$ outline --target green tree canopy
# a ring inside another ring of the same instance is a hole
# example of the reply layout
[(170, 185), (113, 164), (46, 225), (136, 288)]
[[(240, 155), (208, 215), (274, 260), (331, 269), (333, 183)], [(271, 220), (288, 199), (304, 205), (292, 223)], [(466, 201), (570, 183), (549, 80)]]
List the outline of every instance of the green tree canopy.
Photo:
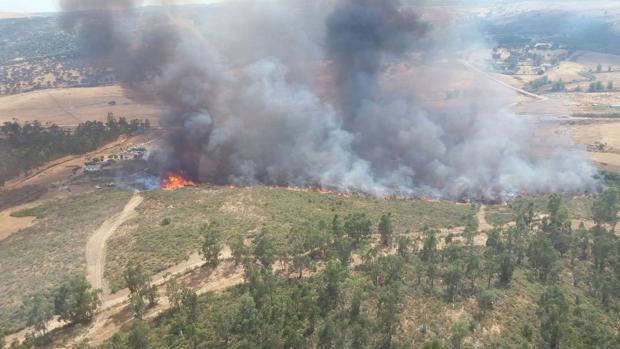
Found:
[(55, 313), (59, 316), (61, 320), (68, 321), (74, 323), (81, 323), (90, 321), (94, 315), (97, 309), (102, 304), (99, 297), (101, 290), (93, 290), (91, 286), (84, 276), (76, 276), (66, 280), (56, 293), (54, 301), (55, 307)]

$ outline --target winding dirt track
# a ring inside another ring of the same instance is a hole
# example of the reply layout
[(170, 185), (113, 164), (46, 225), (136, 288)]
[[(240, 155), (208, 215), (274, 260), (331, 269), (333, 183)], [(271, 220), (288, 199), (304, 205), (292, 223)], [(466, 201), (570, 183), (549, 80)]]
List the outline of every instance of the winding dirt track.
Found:
[(87, 243), (86, 249), (87, 278), (94, 289), (101, 289), (106, 294), (108, 294), (104, 279), (104, 271), (106, 251), (106, 242), (123, 223), (137, 215), (135, 209), (145, 200), (140, 195), (136, 193), (132, 197), (121, 212), (107, 220), (92, 234)]
[[(129, 291), (124, 289), (112, 294), (106, 286), (104, 277), (105, 263), (106, 242), (122, 224), (132, 218), (137, 214), (135, 210), (143, 201), (143, 197), (136, 193), (132, 197), (121, 212), (106, 220), (93, 234), (88, 240), (86, 249), (87, 271), (87, 279), (95, 289), (103, 289), (102, 304), (94, 320), (82, 335), (70, 340), (74, 345), (83, 340), (88, 340), (100, 343), (119, 330), (122, 325), (131, 322), (132, 317), (123, 318), (128, 309), (124, 306), (129, 298)], [(225, 265), (229, 271), (232, 257), (231, 250), (227, 246), (221, 251), (220, 258), (225, 262), (206, 279), (196, 285), (200, 293), (205, 292), (222, 290), (242, 282), (242, 273), (238, 270), (223, 272)], [(151, 284), (159, 286), (164, 283), (169, 276), (183, 275), (196, 270), (201, 271), (200, 267), (205, 263), (200, 254), (194, 253), (185, 261), (153, 276)], [(35, 332), (31, 327), (5, 337), (6, 343), (11, 343), (15, 340), (22, 342), (29, 333)], [(55, 318), (47, 323), (47, 331), (59, 330), (67, 324)], [(164, 301), (157, 308), (150, 310), (149, 316), (153, 316), (170, 308), (168, 302)], [(57, 343), (50, 346), (52, 348), (65, 348), (67, 343)], [(161, 290), (159, 296), (164, 296)]]

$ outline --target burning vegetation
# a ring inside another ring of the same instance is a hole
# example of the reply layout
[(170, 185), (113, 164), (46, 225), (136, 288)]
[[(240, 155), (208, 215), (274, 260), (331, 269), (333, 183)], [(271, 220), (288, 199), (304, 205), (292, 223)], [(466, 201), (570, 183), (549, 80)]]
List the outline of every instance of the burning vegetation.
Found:
[[(60, 22), (65, 30), (78, 37), (82, 55), (97, 58), (92, 64), (108, 64), (129, 95), (163, 105), (162, 126), (170, 130), (162, 147), (148, 158), (159, 173), (173, 170), (200, 182), (242, 186), (253, 185), (280, 186), (335, 188), (339, 192), (361, 192), (377, 196), (418, 195), (459, 200), (502, 201), (519, 191), (581, 193), (597, 190), (596, 171), (579, 149), (562, 136), (539, 139), (531, 130), (531, 125), (511, 111), (512, 93), (499, 91), (491, 84), (470, 84), (470, 92), (440, 107), (427, 100), (429, 77), (441, 85), (462, 84), (461, 75), (451, 73), (434, 61), (459, 63), (461, 55), (479, 44), (454, 45), (465, 41), (460, 26), (434, 26), (421, 18), (419, 6), (407, 6), (398, 0), (347, 0), (312, 2), (294, 0), (258, 2), (253, 6), (232, 7), (220, 22), (225, 23), (249, 16), (230, 38), (219, 29), (217, 20), (200, 27), (167, 13), (153, 13), (143, 31), (130, 34), (120, 28), (125, 16), (133, 17), (144, 0), (64, 0)], [(412, 63), (410, 79), (404, 79), (407, 88), (381, 83), (392, 79), (393, 68), (411, 64), (413, 56), (426, 58)], [(323, 62), (319, 75), (334, 77), (318, 84), (295, 70), (308, 62)], [(284, 50), (273, 42), (291, 42), (301, 48)], [(542, 145), (555, 150), (543, 157), (537, 151)], [(280, 28), (291, 28), (283, 37)]]
[(162, 178), (160, 186), (162, 190), (175, 190), (190, 186), (195, 187), (196, 183), (192, 180), (184, 177), (183, 175), (171, 172), (169, 172)]

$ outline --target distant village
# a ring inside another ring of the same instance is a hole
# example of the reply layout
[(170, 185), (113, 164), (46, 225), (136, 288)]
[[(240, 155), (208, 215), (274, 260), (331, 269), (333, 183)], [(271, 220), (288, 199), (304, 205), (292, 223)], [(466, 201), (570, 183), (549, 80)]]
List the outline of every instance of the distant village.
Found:
[(513, 75), (517, 74), (538, 75), (542, 75), (562, 61), (567, 59), (569, 54), (565, 47), (557, 46), (550, 42), (540, 42), (533, 45), (527, 45), (520, 47), (500, 47), (493, 49), (492, 56), (493, 60), (492, 65), (496, 71), (505, 74)]

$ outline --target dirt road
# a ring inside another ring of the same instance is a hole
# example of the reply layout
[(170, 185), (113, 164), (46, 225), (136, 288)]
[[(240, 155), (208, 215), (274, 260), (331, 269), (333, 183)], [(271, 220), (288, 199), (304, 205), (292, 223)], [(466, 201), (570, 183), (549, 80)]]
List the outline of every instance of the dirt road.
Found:
[(483, 232), (487, 232), (493, 228), (493, 226), (487, 221), (486, 216), (486, 207), (485, 205), (481, 205), (480, 210), (477, 212), (476, 217), (478, 221), (479, 225), (479, 231)]
[[(159, 273), (154, 276), (151, 284), (158, 286), (164, 284), (169, 277), (182, 275), (179, 281), (189, 284), (198, 294), (221, 291), (242, 283), (243, 279), (243, 274), (241, 269), (235, 267), (232, 261), (232, 254), (230, 248), (226, 246), (220, 254), (221, 264), (214, 270), (201, 268), (205, 262), (198, 253), (192, 254), (188, 260)], [(71, 340), (74, 345), (86, 340), (90, 345), (100, 345), (125, 326), (133, 322), (134, 318), (127, 304), (129, 297), (128, 289), (124, 289), (114, 294), (104, 295), (103, 303), (93, 321), (83, 334)], [(166, 296), (164, 288), (160, 286), (159, 293), (159, 302), (157, 306), (148, 310), (144, 319), (151, 319), (170, 309), (171, 305)]]
[[(238, 269), (231, 270), (234, 266), (231, 260), (232, 256), (230, 248), (225, 247), (219, 256), (223, 261), (217, 269), (204, 278), (200, 276), (204, 271), (201, 267), (205, 262), (198, 253), (192, 255), (184, 262), (163, 271), (153, 276), (152, 284), (158, 286), (164, 284), (168, 277), (182, 275), (189, 279), (195, 279), (200, 280), (193, 287), (197, 288), (199, 294), (210, 291), (219, 291), (241, 283), (243, 279), (243, 273)], [(113, 294), (104, 293), (102, 297), (102, 303), (92, 323), (86, 328), (84, 333), (70, 340), (72, 344), (77, 344), (82, 341), (87, 340), (92, 343), (101, 343), (109, 338), (123, 326), (133, 321), (133, 316), (126, 305), (129, 299), (129, 292), (126, 288)], [(146, 318), (151, 318), (169, 309), (170, 306), (161, 287), (160, 293), (161, 300), (159, 305), (149, 311)], [(22, 342), (29, 333), (33, 332), (33, 328), (27, 328), (19, 332), (6, 336), (5, 341), (10, 344), (15, 340)], [(47, 331), (59, 330), (68, 324), (54, 319), (47, 323)], [(63, 341), (50, 346), (50, 348), (61, 348), (72, 347)], [(130, 214), (136, 207), (129, 209)], [(103, 263), (101, 270), (105, 269)], [(128, 205), (132, 204), (133, 198)]]
[(464, 66), (472, 71), (482, 75), (495, 82), (503, 86), (515, 91), (520, 94), (529, 97), (542, 101), (547, 101), (548, 99), (547, 97), (535, 94), (519, 88), (513, 86), (503, 81), (498, 79), (489, 73), (477, 67), (471, 63), (466, 61), (462, 61)]
[(86, 249), (87, 278), (94, 289), (99, 289), (104, 290), (105, 295), (107, 288), (104, 281), (104, 272), (106, 249), (106, 242), (121, 225), (128, 220), (136, 216), (136, 208), (145, 200), (140, 195), (136, 193), (131, 198), (124, 208), (123, 211), (107, 220), (92, 234), (87, 242)]

